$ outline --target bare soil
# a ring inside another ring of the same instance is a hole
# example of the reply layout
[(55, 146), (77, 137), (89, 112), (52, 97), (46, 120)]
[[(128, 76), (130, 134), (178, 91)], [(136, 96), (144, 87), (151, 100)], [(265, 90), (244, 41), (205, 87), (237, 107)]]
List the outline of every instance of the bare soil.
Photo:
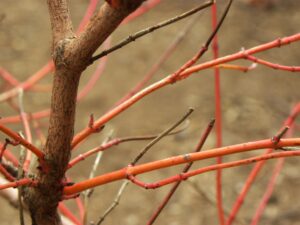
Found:
[[(141, 161), (146, 162), (192, 151), (207, 123), (214, 115), (214, 78), (212, 69), (195, 74), (188, 79), (153, 93), (111, 121), (101, 135), (95, 135), (79, 147), (74, 156), (100, 144), (111, 128), (115, 137), (159, 133), (183, 115), (189, 107), (195, 108), (190, 127), (185, 133), (175, 137), (168, 137), (157, 145)], [(223, 126), (223, 144), (226, 145), (272, 137), (278, 130), (292, 108), (300, 99), (299, 85), (300, 79), (299, 74), (273, 70), (259, 65), (258, 68), (247, 73), (225, 70), (221, 70)], [(12, 73), (20, 80), (24, 80), (47, 62), (50, 57), (51, 39), (49, 22), (45, 1), (29, 0), (23, 2), (7, 0), (0, 0), (0, 65)], [(111, 55), (106, 70), (96, 86), (83, 101), (78, 103), (76, 132), (86, 126), (91, 113), (98, 117), (112, 107), (116, 101), (140, 80), (185, 25), (185, 20), (141, 39)], [(225, 55), (239, 51), (242, 47), (247, 48), (298, 32), (300, 17), (300, 2), (291, 0), (278, 1), (274, 7), (267, 9), (250, 7), (244, 0), (236, 0), (219, 34), (220, 55)], [(183, 184), (155, 224), (175, 225), (218, 224), (214, 195), (215, 173), (208, 173), (193, 178)], [(300, 218), (299, 187), (300, 183), (299, 162), (297, 158), (287, 159), (276, 185), (276, 188), (263, 216), (260, 224), (287, 225), (299, 224)], [(170, 188), (166, 187), (156, 190), (145, 190), (130, 184), (116, 210), (102, 224), (113, 224), (136, 225), (145, 224), (148, 219)], [(210, 10), (206, 10), (192, 30), (173, 55), (163, 66), (151, 82), (155, 81), (174, 71), (195, 53), (209, 35), (211, 30)], [(165, 0), (156, 8), (127, 25), (121, 27), (112, 35), (114, 43), (132, 33), (183, 12), (197, 5), (199, 1)], [(131, 161), (146, 143), (125, 143), (104, 153), (97, 175), (124, 167)], [(235, 224), (248, 224), (263, 194), (270, 175), (276, 161), (270, 161), (257, 179), (247, 198)], [(224, 208), (230, 210), (252, 166), (225, 170), (223, 177)], [(111, 203), (122, 182), (116, 182), (95, 189), (89, 206), (89, 219), (95, 222)], [(259, 54), (261, 58), (285, 65), (300, 65), (300, 43), (276, 49)], [(49, 106), (50, 92), (40, 94), (26, 93), (24, 97), (26, 111), (31, 113)], [(0, 198), (2, 211), (0, 215), (1, 224), (18, 224), (18, 211), (10, 206), (5, 199)], [(92, 166), (93, 159), (87, 159), (67, 173), (76, 182), (86, 179)], [(72, 17), (78, 25), (89, 0), (70, 0)], [(143, 181), (152, 182), (180, 172), (181, 166), (140, 177)], [(14, 111), (10, 110), (7, 104), (1, 104), (0, 116), (16, 115)], [(81, 84), (83, 86), (95, 67), (94, 64), (83, 76)], [(205, 149), (214, 148), (215, 138), (213, 133), (206, 144)], [(244, 153), (236, 156), (224, 157), (225, 162), (254, 154)], [(214, 163), (214, 160), (195, 163), (194, 168)], [(213, 58), (210, 50), (200, 62)], [(74, 201), (70, 200), (67, 204), (77, 212)], [(42, 83), (47, 84), (52, 80), (51, 73)], [(223, 10), (225, 1), (220, 1), (218, 12)], [(250, 62), (238, 61), (237, 64), (250, 65)], [(14, 129), (19, 130), (22, 126), (10, 125)], [(41, 122), (46, 127), (47, 119)]]

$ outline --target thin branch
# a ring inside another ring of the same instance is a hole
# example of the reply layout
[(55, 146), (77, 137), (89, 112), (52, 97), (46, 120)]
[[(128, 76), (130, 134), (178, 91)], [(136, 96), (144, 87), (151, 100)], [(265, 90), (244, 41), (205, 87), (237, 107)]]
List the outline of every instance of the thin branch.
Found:
[[(173, 83), (174, 83), (174, 73), (166, 77), (145, 88), (121, 104), (117, 106), (106, 114), (101, 117), (96, 121), (95, 120), (94, 126), (100, 127), (140, 100), (144, 97), (155, 91)], [(195, 73), (212, 67), (221, 64), (244, 58), (244, 52), (238, 52), (233, 54), (229, 55), (197, 65), (191, 67), (182, 72), (176, 79), (177, 81), (185, 79)], [(253, 54), (261, 52), (266, 50), (296, 42), (300, 40), (300, 33), (275, 40), (246, 50), (248, 54)], [(72, 142), (72, 148), (73, 148), (92, 134), (92, 129), (85, 128), (75, 136)]]
[[(29, 123), (27, 119), (27, 117), (24, 109), (23, 98), (23, 90), (21, 89), (19, 89), (19, 94), (18, 98), (19, 102), (19, 107), (21, 120), (23, 125), (25, 134), (25, 138), (23, 137), (25, 139), (30, 143), (32, 143), (32, 136)], [(32, 156), (32, 152), (31, 151), (27, 151), (26, 158), (24, 162), (24, 163), (23, 167), (24, 171), (28, 171), (30, 164)]]
[(73, 224), (78, 225), (82, 225), (82, 224), (77, 217), (75, 217), (73, 213), (67, 208), (65, 204), (62, 203), (64, 202), (60, 202), (58, 206), (58, 208), (60, 212), (61, 213), (66, 217), (64, 218), (70, 219), (68, 220), (72, 221)]
[[(276, 181), (283, 167), (285, 159), (283, 158), (279, 158), (273, 170), (272, 176), (271, 177), (268, 183), (265, 191), (257, 209), (252, 219), (251, 224), (251, 225), (255, 225), (258, 223), (261, 216), (273, 192), (274, 188), (276, 184)], [(278, 134), (273, 139), (277, 144), (283, 136), (288, 136), (288, 137), (292, 136), (292, 132), (293, 131), (289, 130), (289, 126), (284, 126)]]
[[(196, 54), (193, 58), (189, 60), (174, 73), (171, 78), (172, 79), (172, 83), (177, 81), (178, 77), (187, 69), (196, 63), (205, 53), (216, 35), (221, 27), (227, 15), (232, 4), (233, 0), (229, 0), (225, 9), (222, 15), (220, 20), (216, 26), (215, 26), (213, 31), (210, 35), (205, 43)], [(215, 3), (216, 2), (214, 2), (213, 7)]]
[[(202, 197), (209, 203), (214, 207), (216, 206), (216, 201), (215, 197), (211, 194), (209, 194), (205, 185), (200, 186), (197, 183), (190, 180), (186, 180), (187, 183), (194, 189), (196, 193)], [(239, 225), (244, 225), (248, 224), (245, 219), (241, 218), (238, 218), (237, 221)], [(225, 206), (224, 211), (226, 214), (226, 216), (229, 216), (230, 212), (230, 208)], [(203, 188), (201, 187), (203, 186)]]
[(133, 166), (146, 154), (148, 150), (171, 132), (183, 122), (189, 117), (194, 110), (192, 108), (188, 110), (188, 111), (182, 118), (169, 128), (167, 129), (159, 135), (142, 149), (140, 153), (137, 156), (130, 164), (132, 166)]
[(0, 123), (0, 131), (1, 131), (10, 137), (14, 139), (14, 140), (22, 145), (26, 148), (31, 151), (41, 160), (43, 160), (44, 154), (43, 152), (33, 145), (26, 140), (21, 137), (15, 132), (6, 127)]
[(272, 68), (278, 70), (280, 70), (292, 72), (300, 72), (300, 66), (288, 66), (277, 64), (264, 60), (258, 58), (251, 55), (249, 55), (245, 54), (245, 59), (253, 62), (259, 64)]
[[(215, 139), (215, 143), (216, 147), (222, 147), (222, 121), (221, 98), (220, 70), (218, 67), (214, 67), (214, 76), (215, 110), (216, 126)], [(225, 219), (223, 206), (222, 187), (222, 171), (217, 169), (216, 174), (216, 183), (215, 187), (216, 187), (217, 210), (220, 225), (225, 225)], [(215, 30), (221, 25), (217, 23), (217, 2), (215, 2), (211, 9), (212, 14), (211, 18), (212, 22), (212, 29)], [(216, 33), (212, 38), (213, 59), (217, 59), (219, 56), (218, 45), (218, 38)], [(217, 163), (221, 163), (223, 158), (219, 157), (216, 159)], [(233, 3), (231, 1), (229, 4)], [(230, 4), (228, 8), (229, 10)]]
[[(83, 224), (86, 225), (87, 225), (88, 213), (89, 212), (88, 208), (89, 204), (89, 200), (93, 192), (93, 189), (88, 189), (90, 190), (85, 191), (84, 196), (84, 211)], [(90, 179), (94, 178), (99, 164), (101, 160), (103, 153), (104, 152), (98, 152), (97, 156), (96, 157), (92, 168), (90, 173), (89, 178)], [(111, 130), (108, 135), (105, 139), (102, 144), (104, 144), (108, 142), (110, 140), (113, 133), (113, 130)]]
[(163, 53), (153, 65), (150, 69), (145, 75), (143, 79), (134, 87), (123, 97), (114, 105), (118, 105), (120, 104), (131, 97), (143, 88), (146, 83), (150, 80), (161, 67), (165, 61), (169, 58), (179, 45), (181, 41), (183, 41), (185, 37), (198, 20), (201, 14), (198, 14), (198, 15), (191, 19), (181, 32), (178, 33), (178, 34), (168, 47), (166, 49)]
[(251, 222), (250, 225), (257, 225), (266, 206), (273, 192), (273, 191), (275, 184), (276, 181), (279, 175), (284, 163), (284, 158), (280, 158), (277, 162), (267, 186), (264, 194), (262, 197), (258, 207), (256, 210)]
[[(164, 131), (160, 134), (154, 138), (154, 140), (149, 143), (138, 155), (133, 161), (130, 165), (132, 166), (136, 164), (147, 152), (147, 151), (157, 143), (164, 137), (171, 134), (171, 132), (179, 126), (182, 122), (186, 120), (189, 115), (193, 112), (193, 109), (190, 109), (183, 117), (169, 128)], [(118, 192), (118, 193), (113, 202), (104, 213), (100, 218), (97, 224), (98, 225), (100, 225), (104, 220), (114, 209), (119, 203), (121, 196), (125, 190), (125, 189), (129, 182), (128, 180), (127, 180), (123, 182)]]
[(15, 79), (15, 77), (10, 73), (6, 70), (4, 68), (0, 67), (0, 77), (1, 77), (9, 84), (13, 86), (17, 86), (19, 83), (19, 81)]
[[(104, 151), (114, 146), (124, 143), (132, 141), (142, 141), (151, 140), (157, 138), (158, 135), (146, 135), (144, 136), (136, 136), (120, 138), (115, 138), (111, 140), (106, 143), (101, 145), (86, 152), (76, 157), (69, 162), (68, 169), (72, 168), (75, 165), (81, 161), (86, 159), (88, 157), (100, 151)], [(179, 129), (169, 133), (168, 135), (174, 135), (183, 132), (188, 126), (188, 122), (187, 125)]]
[(29, 178), (25, 178), (15, 181), (4, 184), (0, 184), (0, 190), (2, 190), (8, 188), (15, 188), (21, 186), (32, 185), (36, 185), (36, 182), (33, 180)]
[(6, 147), (4, 146), (3, 145), (0, 141), (0, 148), (1, 150), (2, 148), (4, 152), (3, 154), (6, 160), (7, 160), (12, 163), (13, 166), (16, 167), (19, 165), (18, 159), (8, 150), (10, 149), (3, 149), (4, 148)]
[(3, 175), (10, 181), (14, 181), (17, 176), (18, 171), (17, 170), (17, 166), (19, 165), (15, 165), (15, 164), (11, 162), (6, 160), (7, 159), (2, 158), (0, 162), (1, 167), (0, 172)]
[[(102, 117), (95, 121), (95, 125), (100, 127), (108, 121), (129, 107), (133, 104), (141, 99), (145, 96), (169, 84), (172, 84), (172, 74), (165, 78), (145, 88), (129, 99), (125, 102), (121, 104), (113, 110), (106, 114)], [(187, 78), (193, 74), (200, 71), (222, 64), (234, 61), (239, 59), (243, 59), (245, 53), (240, 51), (232, 54), (221, 57), (215, 60), (211, 60), (191, 67), (182, 72), (180, 76), (177, 80), (182, 80)], [(300, 39), (300, 33), (298, 33), (293, 35), (277, 39), (273, 41), (260, 45), (254, 47), (247, 50), (246, 54), (252, 55), (261, 52), (277, 47), (279, 47), (290, 44), (294, 42), (298, 42)], [(74, 149), (75, 144), (76, 145), (92, 133), (92, 132), (87, 129), (85, 129), (78, 133), (75, 137), (72, 144)], [(38, 119), (43, 118), (49, 116), (50, 111), (48, 109), (32, 114), (32, 119)], [(16, 123), (20, 121), (20, 116), (13, 116), (0, 119), (1, 123)], [(1, 94), (0, 96), (0, 102), (1, 100)]]
[(29, 77), (26, 81), (22, 82), (14, 88), (9, 90), (5, 92), (0, 94), (0, 102), (2, 102), (12, 98), (18, 95), (19, 91), (19, 88), (23, 89), (25, 91), (29, 89), (40, 80), (44, 77), (50, 72), (54, 69), (54, 65), (52, 61), (53, 60), (51, 60), (35, 73)]
[[(2, 102), (15, 96), (18, 94), (18, 89), (21, 88), (25, 91), (29, 89), (46, 75), (54, 69), (54, 65), (52, 60), (51, 60), (46, 64), (42, 67), (42, 68), (32, 75), (25, 81), (21, 83), (15, 88), (9, 90), (9, 91), (0, 94), (0, 102)], [(122, 24), (125, 24), (129, 22), (133, 19), (149, 10), (157, 4), (159, 3), (159, 0), (154, 0), (147, 2), (148, 4), (141, 7), (124, 20), (123, 20)], [(94, 9), (95, 5), (94, 6), (95, 1), (93, 0), (87, 9), (87, 10), (83, 19), (81, 20), (85, 23), (80, 23), (80, 27), (84, 28), (87, 23), (88, 23), (88, 19)], [(39, 113), (38, 114), (37, 118), (49, 116), (49, 110), (45, 110)], [(13, 121), (16, 122), (16, 116)], [(79, 29), (77, 30), (83, 30), (81, 29), (77, 28)]]
[[(265, 163), (266, 162), (262, 161), (255, 164), (255, 165), (248, 176), (245, 182), (243, 187), (235, 201), (230, 213), (229, 217), (226, 223), (226, 225), (231, 225), (233, 222), (240, 208), (241, 207), (248, 192), (256, 178), (259, 173), (265, 164)], [(297, 117), (300, 112), (300, 104), (297, 104), (293, 109), (289, 116), (284, 123), (283, 128), (287, 126), (289, 127), (293, 125)], [(266, 150), (265, 154), (268, 154), (272, 152), (272, 149), (267, 149), (269, 150)]]
[(10, 171), (8, 169), (5, 164), (1, 163), (0, 166), (0, 174), (2, 174), (7, 180), (13, 182), (11, 181), (15, 181), (15, 177), (13, 173)]
[(129, 184), (129, 181), (127, 180), (125, 181), (124, 181), (119, 189), (117, 194), (112, 204), (110, 205), (99, 219), (97, 223), (97, 225), (100, 225), (110, 213), (114, 210), (117, 205), (119, 205), (119, 204), (121, 197), (125, 190), (127, 185)]
[(128, 37), (121, 41), (117, 44), (110, 48), (101, 52), (101, 53), (97, 55), (92, 57), (92, 62), (93, 62), (121, 48), (130, 43), (131, 43), (144, 36), (159, 29), (179, 21), (192, 15), (212, 5), (213, 4), (213, 0), (211, 0), (197, 7), (182, 14), (167, 20), (159, 23), (159, 24), (152, 26), (137, 32), (134, 34), (128, 36)]
[[(173, 84), (175, 81), (183, 79), (187, 76), (186, 71), (188, 72), (188, 68), (192, 65), (206, 52), (207, 48), (203, 47), (195, 56), (181, 67), (174, 73), (159, 81), (153, 84), (142, 90), (121, 104), (117, 106), (106, 114), (97, 120), (94, 125), (100, 127), (117, 115), (145, 96), (169, 84)], [(92, 133), (92, 129), (85, 129), (75, 136), (72, 142), (72, 148), (74, 148), (77, 144), (83, 140)], [(226, 8), (219, 24), (221, 24), (225, 17), (228, 11), (231, 4), (232, 0), (228, 4)], [(221, 25), (219, 25), (216, 29), (210, 36), (205, 44), (209, 44), (211, 39), (217, 31)], [(211, 65), (214, 66), (216, 65)]]
[[(153, 224), (162, 211), (168, 203), (171, 198), (174, 194), (177, 189), (181, 183), (181, 181), (177, 181), (170, 190), (169, 192), (161, 203), (157, 209), (152, 215), (150, 219), (147, 223), (147, 225), (149, 225)], [(200, 140), (196, 147), (194, 152), (199, 152), (202, 148), (208, 137), (214, 125), (215, 120), (211, 120), (211, 121), (208, 125), (205, 131), (201, 136)], [(184, 173), (188, 172), (191, 167), (193, 163), (194, 162), (191, 162), (187, 164), (182, 171), (182, 173)]]
[(126, 1), (122, 3), (118, 9), (113, 9), (108, 3), (104, 3), (98, 12), (91, 19), (83, 31), (72, 45), (73, 50), (74, 54), (78, 53), (78, 57), (77, 61), (83, 60), (85, 63), (90, 64), (91, 62), (91, 58), (94, 53), (97, 49), (115, 29), (119, 26), (123, 19), (133, 11), (139, 7), (144, 0), (136, 0), (129, 3), (131, 4), (126, 4)]
[(193, 73), (198, 72), (205, 69), (210, 68), (217, 65), (222, 64), (236, 60), (245, 58), (245, 54), (250, 55), (265, 51), (276, 47), (279, 47), (290, 44), (294, 42), (298, 42), (300, 39), (300, 33), (296, 33), (296, 34), (289, 36), (281, 38), (279, 38), (273, 41), (245, 50), (229, 55), (223, 57), (219, 57), (218, 59), (213, 60), (200, 64), (194, 66), (188, 69), (181, 74), (181, 79), (185, 79)]

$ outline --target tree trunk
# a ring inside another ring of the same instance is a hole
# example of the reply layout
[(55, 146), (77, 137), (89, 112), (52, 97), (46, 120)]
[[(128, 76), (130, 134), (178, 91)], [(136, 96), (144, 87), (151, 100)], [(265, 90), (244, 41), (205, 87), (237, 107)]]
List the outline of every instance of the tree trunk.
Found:
[(43, 150), (45, 154), (45, 160), (47, 169), (44, 168), (39, 170), (36, 178), (38, 182), (37, 187), (27, 187), (24, 192), (24, 199), (28, 206), (31, 216), (33, 225), (61, 225), (61, 221), (57, 211), (58, 204), (62, 199), (65, 182), (65, 173), (71, 154), (71, 146), (74, 130), (77, 91), (81, 74), (90, 63), (92, 55), (105, 40), (116, 28), (128, 14), (135, 10), (144, 0), (113, 0), (114, 4), (117, 8), (112, 7), (106, 3), (100, 8), (99, 12), (95, 14), (79, 37), (74, 36), (67, 0), (47, 0), (51, 22), (53, 41), (53, 57), (55, 68), (51, 102), (51, 112), (47, 140)]

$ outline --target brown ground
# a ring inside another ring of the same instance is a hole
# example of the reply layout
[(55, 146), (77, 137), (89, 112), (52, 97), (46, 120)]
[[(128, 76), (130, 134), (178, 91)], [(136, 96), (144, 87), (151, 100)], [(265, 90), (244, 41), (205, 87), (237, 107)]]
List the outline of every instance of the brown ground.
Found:
[[(231, 71), (222, 71), (222, 100), (224, 145), (271, 137), (280, 127), (293, 105), (299, 101), (299, 74), (277, 71), (259, 66), (256, 70), (246, 73)], [(157, 133), (163, 130), (176, 120), (190, 107), (194, 107), (196, 111), (191, 118), (191, 126), (183, 136), (167, 138), (151, 150), (153, 151), (144, 157), (143, 162), (162, 158), (192, 151), (199, 136), (207, 123), (214, 115), (213, 71), (209, 70), (195, 75), (186, 80), (152, 94), (107, 124), (106, 132), (112, 127), (116, 136)], [(25, 2), (2, 0), (0, 4), (0, 44), (1, 48), (0, 65), (6, 68), (22, 81), (42, 66), (50, 56), (50, 40), (49, 23), (45, 1), (29, 0)], [(140, 79), (161, 54), (168, 44), (185, 25), (183, 21), (150, 35), (110, 56), (108, 66), (96, 87), (78, 106), (76, 130), (81, 130), (87, 123), (90, 112), (99, 117), (107, 110)], [(220, 54), (224, 55), (239, 51), (242, 46), (246, 48), (298, 32), (300, 17), (299, 11), (300, 2), (291, 0), (279, 1), (275, 7), (267, 10), (252, 8), (243, 1), (236, 0), (228, 17), (219, 34), (220, 46)], [(277, 186), (260, 224), (299, 224), (300, 219), (299, 208), (299, 188), (298, 158), (287, 160), (284, 168), (277, 182)], [(186, 182), (179, 190), (158, 220), (156, 224), (168, 224), (175, 225), (218, 224), (214, 200), (208, 201), (191, 186), (190, 182)], [(130, 185), (122, 199), (120, 205), (106, 220), (104, 224), (118, 224), (137, 225), (144, 224), (170, 187), (149, 191)], [(112, 37), (115, 42), (140, 29), (154, 24), (196, 6), (198, 1), (165, 0), (160, 6), (133, 22), (120, 28)], [(153, 80), (157, 80), (173, 71), (193, 55), (195, 51), (208, 37), (210, 29), (209, 10), (207, 10), (193, 30), (180, 46), (178, 51), (167, 61)], [(119, 146), (105, 153), (98, 174), (121, 168), (129, 163), (145, 143), (132, 143)], [(258, 178), (247, 199), (238, 217), (236, 224), (247, 223), (253, 214), (265, 188), (270, 172), (276, 161), (269, 163)], [(252, 165), (240, 168), (224, 171), (224, 204), (226, 209), (230, 209)], [(111, 202), (121, 183), (117, 182), (105, 186), (96, 188), (90, 204), (89, 216), (90, 220), (96, 220)], [(259, 55), (263, 58), (286, 65), (299, 65), (300, 44), (296, 43), (286, 47), (269, 51)], [(25, 94), (25, 110), (30, 112), (47, 107), (50, 99), (48, 94)], [(207, 173), (190, 180), (210, 197), (214, 195), (214, 173)], [(1, 199), (2, 211), (0, 215), (1, 224), (18, 224), (17, 211), (8, 206), (5, 200)], [(77, 167), (72, 169), (69, 174), (76, 181), (86, 180), (93, 160), (86, 160)], [(71, 10), (74, 21), (79, 21), (88, 2), (87, 0), (72, 0)], [(144, 175), (142, 179), (150, 182), (177, 173), (179, 168)], [(95, 137), (79, 147), (75, 155), (101, 143), (103, 134), (99, 138)], [(12, 115), (6, 104), (1, 104), (1, 116)], [(212, 134), (205, 148), (213, 147), (215, 138)], [(84, 84), (92, 69), (83, 76), (82, 84)], [(225, 157), (226, 161), (246, 156), (241, 155), (233, 157)], [(194, 168), (211, 163), (211, 162), (198, 162)], [(209, 51), (203, 61), (210, 59), (213, 55)], [(52, 79), (50, 75), (44, 83)], [(245, 66), (250, 63), (241, 61)], [(15, 126), (9, 126), (15, 129), (21, 129)]]

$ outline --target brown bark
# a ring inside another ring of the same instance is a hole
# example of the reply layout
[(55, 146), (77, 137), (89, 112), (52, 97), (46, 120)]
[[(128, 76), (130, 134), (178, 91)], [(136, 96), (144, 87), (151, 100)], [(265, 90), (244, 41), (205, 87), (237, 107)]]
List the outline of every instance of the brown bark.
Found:
[(83, 33), (77, 38), (74, 34), (68, 8), (67, 0), (47, 0), (53, 35), (53, 58), (55, 65), (55, 70), (52, 93), (51, 104), (51, 112), (47, 140), (44, 148), (45, 158), (49, 171), (39, 171), (37, 178), (39, 182), (37, 187), (30, 187), (25, 190), (25, 199), (31, 214), (33, 225), (60, 225), (61, 223), (57, 210), (58, 203), (62, 198), (63, 183), (65, 176), (65, 171), (69, 161), (71, 152), (71, 143), (74, 131), (74, 122), (76, 107), (76, 98), (78, 86), (81, 74), (90, 63), (91, 56), (103, 42), (115, 29), (127, 15), (138, 7), (144, 0), (124, 0), (119, 2), (119, 6), (116, 10), (106, 3), (101, 8), (97, 14), (93, 17)]

